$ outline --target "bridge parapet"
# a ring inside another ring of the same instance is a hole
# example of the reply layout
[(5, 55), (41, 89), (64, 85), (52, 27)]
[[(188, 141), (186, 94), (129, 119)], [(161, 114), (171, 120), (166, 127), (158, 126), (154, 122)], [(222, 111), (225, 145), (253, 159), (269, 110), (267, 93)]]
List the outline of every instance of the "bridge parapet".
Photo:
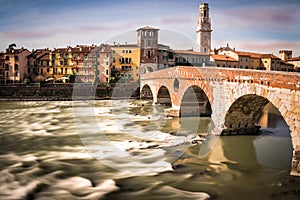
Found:
[(259, 84), (277, 88), (284, 88), (297, 91), (300, 91), (300, 73), (272, 71), (254, 70), (237, 69), (229, 68), (207, 67), (201, 67), (197, 68), (193, 67), (173, 67), (175, 68), (170, 68), (153, 72), (151, 73), (141, 75), (141, 80), (146, 80), (150, 79), (154, 80), (161, 79), (176, 79), (174, 78), (183, 79), (197, 79), (205, 81), (218, 81), (237, 82), (239, 83), (246, 82)]

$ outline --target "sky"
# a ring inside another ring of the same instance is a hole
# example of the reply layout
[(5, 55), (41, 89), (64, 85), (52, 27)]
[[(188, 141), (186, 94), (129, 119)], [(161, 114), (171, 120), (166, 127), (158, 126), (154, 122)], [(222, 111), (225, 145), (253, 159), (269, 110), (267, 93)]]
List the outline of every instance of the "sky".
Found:
[(123, 42), (120, 37), (130, 43), (136, 43), (136, 30), (141, 27), (149, 25), (160, 29), (159, 43), (170, 45), (172, 49), (188, 48), (193, 45), (183, 45), (189, 42), (196, 43), (196, 32), (199, 4), (204, 2), (209, 3), (212, 26), (212, 48), (217, 48), (228, 45), (242, 51), (278, 54), (281, 49), (293, 50), (293, 56), (300, 56), (300, 2), (296, 0), (233, 0), (229, 1), (221, 0), (144, 0), (88, 0), (84, 1), (80, 0), (0, 0), (0, 50), (4, 51), (10, 43), (15, 43), (19, 47), (24, 47), (29, 49), (44, 48), (56, 48), (69, 46), (74, 46), (78, 44), (87, 45), (116, 42)]

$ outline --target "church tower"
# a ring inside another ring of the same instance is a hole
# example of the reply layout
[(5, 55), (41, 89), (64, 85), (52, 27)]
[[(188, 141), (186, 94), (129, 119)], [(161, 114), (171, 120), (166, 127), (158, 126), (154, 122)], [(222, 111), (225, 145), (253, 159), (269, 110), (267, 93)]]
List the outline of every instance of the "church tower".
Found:
[(212, 33), (211, 26), (211, 21), (209, 15), (209, 10), (208, 3), (201, 3), (199, 7), (199, 16), (197, 28), (196, 34), (197, 32), (197, 44), (198, 44), (200, 48), (199, 52), (204, 53), (209, 54), (211, 49), (211, 31)]
[(140, 48), (140, 62), (141, 66), (140, 67), (140, 72), (141, 74), (149, 72), (152, 72), (157, 70), (158, 60), (158, 33), (159, 29), (147, 26), (137, 30), (138, 34), (138, 45)]

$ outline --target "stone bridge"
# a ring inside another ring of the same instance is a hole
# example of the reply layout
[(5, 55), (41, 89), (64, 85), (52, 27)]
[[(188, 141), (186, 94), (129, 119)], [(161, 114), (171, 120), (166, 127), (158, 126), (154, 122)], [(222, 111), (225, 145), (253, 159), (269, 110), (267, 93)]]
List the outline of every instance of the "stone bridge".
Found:
[(141, 75), (140, 83), (141, 97), (148, 97), (153, 98), (154, 103), (162, 103), (169, 104), (170, 108), (165, 109), (165, 115), (180, 116), (198, 113), (198, 115), (210, 115), (212, 119), (214, 126), (213, 134), (236, 134), (253, 133), (259, 128), (255, 124), (259, 118), (265, 105), (269, 102), (273, 104), (279, 111), (290, 129), (290, 133), (294, 151), (293, 152), (291, 175), (300, 175), (300, 74), (296, 73), (260, 71), (224, 68), (206, 67), (197, 68), (195, 67), (174, 67)]

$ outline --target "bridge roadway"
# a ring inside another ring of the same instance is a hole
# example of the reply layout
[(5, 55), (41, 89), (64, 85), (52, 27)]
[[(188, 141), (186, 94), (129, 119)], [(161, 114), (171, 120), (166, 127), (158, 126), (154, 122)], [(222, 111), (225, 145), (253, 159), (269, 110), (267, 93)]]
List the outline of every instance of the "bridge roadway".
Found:
[[(158, 103), (162, 95), (165, 102), (166, 97), (169, 97), (171, 108), (165, 110), (166, 115), (177, 116), (181, 116), (183, 111), (181, 108), (185, 100), (189, 101), (193, 101), (190, 91), (194, 91), (195, 97), (199, 102), (208, 101), (211, 109), (211, 116), (214, 126), (213, 134), (241, 134), (253, 132), (257, 129), (256, 123), (260, 116), (263, 108), (270, 101), (279, 111), (289, 127), (293, 146), (293, 154), (291, 175), (300, 176), (300, 73), (248, 70), (227, 68), (205, 67), (175, 67), (140, 75), (140, 87), (141, 95), (152, 95), (154, 103)], [(164, 94), (160, 93), (164, 90)]]

